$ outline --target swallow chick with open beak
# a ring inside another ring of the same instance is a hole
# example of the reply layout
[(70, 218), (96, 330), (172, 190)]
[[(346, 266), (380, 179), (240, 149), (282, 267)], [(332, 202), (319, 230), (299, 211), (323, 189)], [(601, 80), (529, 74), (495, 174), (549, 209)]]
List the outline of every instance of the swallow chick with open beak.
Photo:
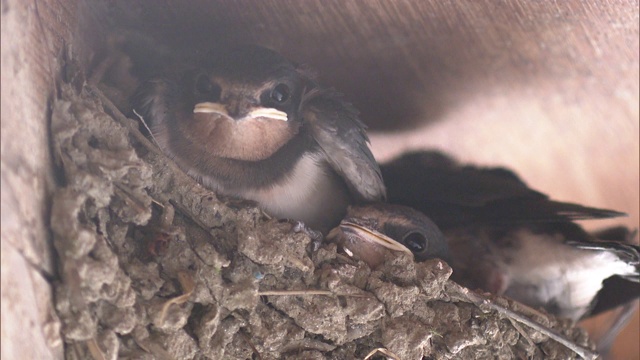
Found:
[(419, 212), (404, 206), (379, 203), (349, 207), (347, 214), (338, 227), (334, 228), (328, 235), (327, 239), (340, 245), (347, 254), (365, 262), (373, 269), (379, 266), (385, 259), (386, 251), (398, 251), (412, 254), (415, 261), (422, 261), (433, 258), (439, 258), (448, 262), (450, 258), (449, 251), (445, 237), (436, 225), (428, 218)]
[(592, 315), (604, 281), (612, 277), (620, 279), (633, 291), (624, 301), (628, 301), (638, 296), (639, 253), (637, 245), (616, 241), (602, 241), (589, 234), (572, 221), (578, 219), (603, 218), (625, 215), (618, 212), (551, 200), (546, 195), (531, 189), (512, 172), (503, 168), (483, 168), (461, 165), (443, 154), (435, 152), (420, 152), (406, 155), (382, 167), (390, 202), (415, 207), (437, 223), (447, 239), (451, 254), (452, 279), (470, 288), (480, 288), (499, 295), (505, 295), (532, 307), (541, 307), (551, 314), (576, 320)]
[(344, 215), (348, 204), (384, 200), (385, 191), (379, 168), (369, 148), (364, 124), (358, 118), (357, 111), (333, 90), (323, 87), (307, 72), (271, 50), (257, 46), (243, 46), (215, 52), (198, 66), (177, 75), (151, 79), (143, 84), (134, 98), (134, 109), (149, 123), (152, 134), (163, 150), (186, 172), (207, 187), (223, 195), (255, 201), (268, 213), (277, 217), (301, 220), (308, 226), (325, 232), (337, 224)]

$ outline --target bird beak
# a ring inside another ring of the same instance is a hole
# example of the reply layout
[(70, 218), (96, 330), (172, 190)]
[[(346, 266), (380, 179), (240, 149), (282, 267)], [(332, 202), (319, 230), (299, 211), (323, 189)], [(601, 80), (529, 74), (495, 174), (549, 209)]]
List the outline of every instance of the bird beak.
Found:
[[(267, 108), (261, 107), (252, 111), (247, 114), (246, 118), (261, 119), (283, 121), (288, 121), (288, 117), (287, 113), (278, 110), (273, 108)], [(222, 115), (229, 117), (229, 115), (224, 105), (219, 103), (207, 102), (203, 102), (195, 105), (193, 112), (196, 113), (210, 113)]]
[(339, 226), (342, 231), (346, 233), (350, 233), (360, 239), (376, 244), (393, 251), (400, 251), (409, 254), (413, 259), (413, 254), (407, 247), (402, 244), (379, 232), (348, 221), (343, 221)]
[(288, 117), (287, 113), (278, 110), (273, 108), (257, 108), (249, 113), (247, 117), (254, 118), (264, 118), (274, 120), (284, 121), (288, 121)]
[(201, 103), (197, 103), (194, 108), (193, 113), (211, 113), (216, 114), (223, 115), (228, 117), (229, 116), (226, 109), (224, 105), (218, 103), (208, 102), (203, 102)]

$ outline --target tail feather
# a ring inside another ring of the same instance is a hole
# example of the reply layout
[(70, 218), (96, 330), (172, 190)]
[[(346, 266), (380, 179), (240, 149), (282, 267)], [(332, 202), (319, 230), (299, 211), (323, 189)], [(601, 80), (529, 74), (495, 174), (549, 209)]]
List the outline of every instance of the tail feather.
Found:
[(618, 276), (614, 276), (605, 280), (601, 289), (594, 300), (593, 308), (589, 311), (585, 317), (590, 317), (626, 304), (636, 299), (640, 298), (640, 284)]
[(500, 202), (486, 206), (483, 212), (478, 211), (478, 215), (483, 222), (490, 223), (521, 223), (544, 222), (563, 222), (592, 219), (603, 219), (628, 216), (625, 213), (612, 210), (585, 206), (573, 203), (555, 201), (546, 199), (535, 199), (529, 200), (525, 199)]
[(636, 244), (637, 230), (631, 230), (627, 227), (619, 226), (606, 229), (593, 233), (594, 237), (600, 240), (589, 242), (582, 242), (574, 244), (579, 248), (609, 251), (617, 255), (620, 259), (628, 264), (635, 266), (635, 273), (624, 275), (610, 277), (603, 282), (603, 286), (594, 300), (594, 304), (587, 316), (592, 316), (615, 308), (627, 304), (636, 299), (640, 298), (640, 246)]

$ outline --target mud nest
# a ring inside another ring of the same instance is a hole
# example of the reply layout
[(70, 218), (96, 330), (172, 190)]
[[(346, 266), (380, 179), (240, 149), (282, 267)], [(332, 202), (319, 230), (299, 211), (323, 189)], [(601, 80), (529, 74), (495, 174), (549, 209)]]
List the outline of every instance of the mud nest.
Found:
[[(61, 172), (61, 183), (53, 197), (51, 220), (60, 276), (55, 285), (57, 315), (61, 316), (66, 359), (362, 359), (366, 358), (431, 359), (537, 358), (560, 359), (595, 356), (587, 349), (594, 349), (585, 332), (572, 323), (529, 309), (504, 298), (485, 298), (448, 280), (452, 270), (440, 260), (417, 263), (404, 253), (391, 254), (376, 271), (338, 252), (334, 244), (315, 241), (295, 222), (273, 219), (253, 206), (220, 198), (184, 174), (138, 131), (138, 122), (124, 117), (96, 87), (61, 85), (53, 107), (51, 130), (55, 161)], [(518, 319), (524, 312), (526, 319), (550, 331), (535, 330)], [(564, 339), (564, 345), (551, 338)]]

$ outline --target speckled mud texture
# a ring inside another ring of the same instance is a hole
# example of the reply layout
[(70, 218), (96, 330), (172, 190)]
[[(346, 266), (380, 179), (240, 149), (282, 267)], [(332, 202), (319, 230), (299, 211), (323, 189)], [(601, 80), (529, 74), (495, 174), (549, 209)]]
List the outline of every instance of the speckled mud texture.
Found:
[[(465, 291), (449, 280), (450, 268), (438, 260), (415, 264), (406, 254), (391, 255), (376, 271), (338, 252), (335, 245), (315, 242), (293, 222), (273, 219), (254, 207), (238, 201), (225, 202), (179, 171), (170, 161), (129, 131), (138, 127), (135, 121), (121, 118), (112, 108), (104, 107), (98, 91), (87, 87), (80, 94), (64, 85), (53, 107), (51, 130), (56, 164), (60, 168), (62, 183), (52, 200), (51, 221), (60, 277), (56, 284), (56, 308), (62, 320), (67, 359), (364, 359), (373, 349), (383, 349), (371, 358), (428, 359), (478, 359), (499, 358), (566, 359), (579, 357), (574, 351), (504, 314), (470, 299)], [(526, 316), (562, 334), (579, 345), (592, 347), (585, 332), (545, 314), (524, 312)], [(515, 304), (496, 298), (492, 303), (520, 312)]]

